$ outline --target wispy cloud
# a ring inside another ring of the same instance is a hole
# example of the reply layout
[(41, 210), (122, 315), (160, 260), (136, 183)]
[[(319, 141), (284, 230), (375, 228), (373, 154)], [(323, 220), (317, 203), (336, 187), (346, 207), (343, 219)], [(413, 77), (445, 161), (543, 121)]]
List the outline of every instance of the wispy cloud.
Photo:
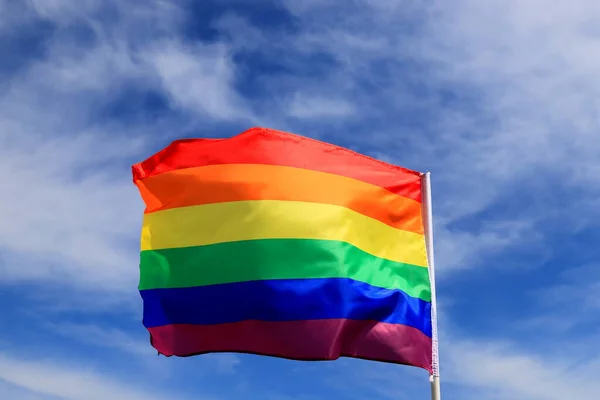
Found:
[(112, 348), (119, 351), (136, 356), (145, 357), (152, 355), (156, 355), (156, 351), (151, 347), (148, 340), (140, 340), (139, 335), (132, 337), (132, 335), (120, 329), (108, 327), (109, 328), (102, 328), (96, 325), (90, 324), (79, 324), (63, 322), (59, 324), (48, 325), (47, 329), (82, 343), (94, 346)]
[[(598, 57), (598, 4), (590, 0), (552, 3), (460, 0), (427, 2), (354, 0), (342, 5), (333, 1), (280, 1), (275, 7), (289, 19), (287, 26), (268, 24), (248, 16), (247, 1), (231, 0), (227, 12), (217, 13), (208, 25), (217, 34), (208, 41), (194, 37), (190, 2), (153, 0), (142, 5), (115, 1), (30, 0), (26, 2), (0, 1), (0, 35), (6, 41), (43, 27), (39, 48), (7, 53), (0, 74), (0, 271), (5, 285), (39, 285), (39, 292), (28, 294), (53, 315), (93, 307), (122, 311), (125, 303), (137, 312), (137, 252), (142, 205), (129, 178), (129, 166), (179, 136), (196, 136), (238, 132), (248, 125), (268, 125), (330, 140), (408, 167), (433, 172), (437, 258), (443, 294), (457, 276), (466, 282), (457, 300), (442, 297), (450, 320), (460, 312), (461, 301), (487, 305), (496, 302), (479, 292), (502, 291), (503, 310), (515, 307), (508, 293), (531, 302), (520, 317), (473, 315), (470, 325), (446, 330), (442, 345), (442, 367), (449, 390), (465, 398), (557, 399), (588, 398), (600, 391), (594, 379), (600, 370), (598, 356), (585, 354), (597, 342), (596, 267), (569, 273), (587, 277), (579, 280), (555, 273), (566, 264), (557, 254), (568, 252), (572, 256), (597, 252), (593, 245), (564, 250), (566, 238), (598, 225), (600, 163)], [(164, 398), (146, 388), (72, 363), (0, 355), (0, 394), (17, 399)], [(375, 393), (379, 398), (414, 398), (422, 384), (411, 372), (400, 373), (410, 382), (420, 382), (400, 393), (394, 381), (399, 370), (380, 366), (364, 369), (338, 365), (340, 373), (327, 376), (344, 384), (336, 389), (355, 396)], [(124, 352), (142, 359), (153, 350), (126, 331), (99, 322), (76, 323), (60, 321), (48, 329), (91, 348)], [(544, 265), (545, 279), (528, 292), (514, 284), (526, 275), (510, 273), (523, 249), (529, 249), (529, 266), (534, 269)], [(243, 366), (238, 356), (217, 355), (210, 367), (223, 373), (238, 373)], [(493, 319), (506, 330), (479, 335), (480, 324)], [(476, 290), (484, 273), (493, 281), (500, 263), (505, 271), (498, 281)], [(65, 289), (77, 289), (79, 296), (66, 295)], [(570, 351), (551, 351), (552, 343)], [(297, 393), (301, 399), (318, 395)], [(481, 273), (471, 280), (466, 272)]]
[[(436, 2), (425, 5), (409, 1), (388, 2), (385, 7), (371, 1), (355, 1), (350, 8), (329, 2), (285, 2), (297, 21), (296, 28), (287, 34), (262, 32), (230, 16), (219, 25), (232, 37), (244, 37), (244, 32), (256, 38), (256, 53), (286, 46), (296, 50), (277, 60), (295, 78), (281, 71), (271, 80), (263, 76), (272, 94), (278, 90), (302, 92), (314, 88), (330, 99), (344, 98), (348, 109), (360, 110), (348, 124), (368, 127), (362, 135), (354, 135), (343, 122), (327, 132), (329, 136), (337, 135), (363, 148), (385, 153), (404, 165), (433, 171), (437, 222), (439, 249), (440, 268), (474, 266), (485, 256), (514, 245), (543, 244), (546, 238), (530, 234), (559, 213), (568, 221), (575, 210), (593, 213), (597, 191), (587, 183), (598, 175), (600, 146), (595, 137), (598, 126), (597, 96), (600, 91), (591, 75), (599, 61), (588, 49), (597, 40), (596, 31), (590, 28), (593, 14), (581, 10), (597, 7), (589, 1), (578, 1), (573, 10), (563, 13), (563, 6), (544, 7), (541, 2), (509, 4), (502, 1), (482, 4), (471, 1), (449, 4)], [(491, 208), (495, 209), (495, 221), (481, 227), (476, 234), (469, 228), (455, 226)], [(579, 189), (580, 201), (576, 204), (558, 200), (544, 204), (543, 197), (556, 187), (563, 194)], [(317, 59), (317, 66), (329, 65), (320, 72), (305, 76), (297, 73), (296, 66)], [(582, 221), (570, 220), (561, 228), (576, 229)], [(520, 198), (520, 209), (505, 200)]]
[[(162, 399), (175, 396), (181, 399), (180, 394), (163, 392), (154, 388), (147, 382), (134, 384), (127, 378), (117, 379), (86, 367), (58, 363), (54, 360), (32, 359), (16, 359), (0, 353), (0, 380), (20, 388), (17, 395), (25, 399), (37, 399), (88, 400), (116, 398), (125, 400), (152, 399)], [(2, 393), (7, 394), (18, 391), (13, 387)]]
[(252, 114), (234, 88), (235, 76), (235, 69), (228, 46), (224, 44), (188, 45), (175, 41), (169, 41), (156, 43), (141, 54), (142, 58), (152, 67), (159, 78), (163, 89), (176, 106), (190, 111), (194, 116), (222, 119), (231, 121), (240, 119), (252, 121)]
[[(136, 88), (142, 92), (155, 91), (173, 97), (177, 107), (187, 107), (203, 114), (203, 118), (230, 118), (240, 113), (230, 78), (231, 62), (221, 50), (222, 46), (206, 47), (204, 51), (189, 54), (184, 44), (161, 38), (175, 34), (180, 15), (177, 8), (160, 1), (153, 1), (143, 8), (127, 7), (117, 2), (87, 2), (54, 1), (50, 2), (32, 2), (20, 13), (35, 21), (49, 21), (57, 26), (56, 31), (48, 41), (44, 57), (27, 66), (11, 77), (0, 94), (0, 172), (4, 196), (0, 214), (0, 247), (3, 251), (0, 267), (6, 281), (47, 281), (65, 286), (127, 291), (136, 284), (136, 233), (139, 228), (141, 203), (130, 180), (129, 166), (143, 157), (154, 138), (177, 125), (171, 117), (150, 118), (149, 114), (133, 123), (103, 118), (124, 88)], [(150, 23), (154, 23), (154, 43), (141, 38)], [(113, 22), (107, 22), (104, 12), (120, 16)], [(81, 43), (78, 34), (89, 38)]]
[(600, 309), (600, 300), (597, 295), (600, 288), (600, 270), (597, 263), (593, 263), (579, 267), (569, 265), (555, 276), (550, 283), (529, 292), (529, 299), (534, 305), (538, 315), (522, 323), (522, 330), (545, 331), (545, 340), (556, 340), (557, 336), (565, 335), (577, 340), (591, 334), (600, 334), (600, 330), (597, 327), (600, 322), (600, 317), (597, 313)]
[[(122, 354), (138, 357), (141, 362), (148, 361), (150, 356), (156, 357), (157, 353), (155, 349), (150, 345), (148, 336), (146, 331), (140, 324), (138, 332), (135, 335), (121, 329), (109, 326), (102, 326), (91, 324), (72, 323), (64, 321), (59, 324), (50, 324), (41, 322), (41, 326), (51, 332), (70, 339), (85, 345), (114, 350)], [(228, 375), (236, 373), (241, 362), (239, 356), (232, 353), (219, 353), (209, 355), (204, 357), (206, 362), (207, 368), (212, 368), (212, 372)]]
[(325, 97), (321, 95), (312, 96), (308, 94), (296, 94), (292, 99), (287, 110), (287, 114), (292, 117), (310, 120), (315, 119), (321, 120), (327, 118), (350, 118), (355, 111), (352, 103), (342, 98), (332, 98), (331, 96)]
[[(600, 367), (600, 358), (584, 358), (585, 353), (563, 357), (551, 353), (546, 355), (535, 354), (519, 346), (491, 342), (486, 340), (466, 341), (455, 340), (447, 349), (446, 356), (447, 381), (450, 385), (457, 384), (468, 386), (462, 392), (463, 398), (477, 398), (527, 400), (563, 400), (575, 398), (588, 398), (596, 396), (600, 391), (600, 385), (595, 377)], [(593, 346), (594, 341), (587, 344)]]
[[(4, 225), (3, 243), (10, 251), (57, 258), (54, 264), (97, 265), (106, 280), (129, 285), (135, 280), (135, 271), (121, 267), (132, 264), (136, 255), (118, 245), (136, 229), (139, 204), (127, 179), (126, 167), (146, 145), (151, 132), (189, 130), (188, 121), (167, 125), (151, 121), (133, 126), (108, 126), (92, 122), (90, 111), (124, 85), (133, 84), (165, 95), (170, 108), (184, 111), (193, 118), (254, 122), (267, 121), (318, 136), (344, 135), (344, 140), (383, 154), (398, 163), (434, 172), (436, 224), (440, 268), (475, 266), (483, 257), (532, 240), (544, 243), (544, 238), (532, 233), (548, 218), (569, 214), (568, 204), (557, 203), (552, 207), (527, 207), (526, 211), (497, 207), (495, 220), (476, 230), (456, 225), (512, 196), (521, 195), (524, 201), (535, 202), (525, 186), (541, 173), (553, 174), (564, 192), (593, 178), (600, 150), (594, 136), (597, 113), (590, 105), (599, 89), (586, 83), (596, 59), (584, 51), (594, 36), (585, 13), (569, 11), (557, 30), (549, 30), (547, 19), (531, 16), (528, 4), (504, 10), (500, 2), (484, 7), (465, 0), (459, 8), (437, 3), (424, 8), (412, 2), (392, 3), (384, 8), (371, 2), (356, 2), (355, 6), (338, 9), (335, 4), (285, 4), (299, 22), (296, 29), (287, 32), (263, 31), (236, 14), (227, 14), (213, 26), (227, 35), (221, 42), (191, 45), (177, 38), (183, 12), (176, 6), (157, 1), (148, 8), (126, 11), (117, 3), (86, 2), (80, 6), (62, 1), (49, 3), (31, 2), (29, 14), (60, 24), (77, 22), (92, 29), (92, 46), (66, 46), (71, 40), (50, 40), (46, 57), (12, 79), (0, 102), (5, 105), (0, 119), (4, 154), (2, 171), (20, 171), (6, 179), (16, 200), (2, 209), (6, 221), (18, 215), (21, 223)], [(268, 96), (257, 101), (238, 93), (238, 66), (234, 60), (236, 52), (262, 53), (276, 49), (295, 49), (278, 58), (279, 72), (256, 76)], [(42, 266), (35, 268), (13, 268), (8, 275), (16, 280), (65, 275), (77, 283), (94, 275)], [(119, 171), (93, 171), (91, 167), (109, 159), (121, 163)], [(108, 11), (119, 13), (124, 21), (107, 25), (99, 16)], [(534, 48), (538, 36), (521, 38), (528, 31), (549, 32), (541, 48)], [(25, 212), (37, 208), (21, 199), (48, 199), (45, 211)], [(592, 188), (578, 205), (592, 212), (595, 193)], [(499, 17), (487, 24), (478, 23), (496, 6)], [(146, 32), (148, 23), (155, 23), (154, 34), (143, 39), (134, 28)], [(464, 100), (445, 106), (447, 93)], [(559, 35), (568, 35), (575, 44), (562, 51), (565, 41)], [(349, 124), (356, 124), (365, 134), (353, 135)], [(63, 132), (68, 139), (51, 137), (50, 132)], [(300, 65), (310, 67), (312, 74), (303, 76)], [(570, 68), (550, 67), (556, 59)], [(535, 186), (549, 187), (546, 181), (536, 180)], [(81, 170), (87, 171), (84, 179), (75, 179)], [(409, 120), (415, 112), (423, 121)], [(408, 23), (411, 18), (421, 22), (416, 26)], [(480, 29), (475, 37), (469, 32)]]

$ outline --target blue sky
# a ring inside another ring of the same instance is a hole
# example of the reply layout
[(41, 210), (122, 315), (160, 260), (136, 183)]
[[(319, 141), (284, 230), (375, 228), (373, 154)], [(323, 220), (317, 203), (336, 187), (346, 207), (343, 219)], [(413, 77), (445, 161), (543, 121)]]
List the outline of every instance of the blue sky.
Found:
[(347, 359), (324, 363), (303, 363), (244, 355), (224, 354), (182, 359), (157, 357), (141, 324), (141, 301), (137, 292), (139, 232), (143, 206), (131, 180), (130, 167), (179, 137), (230, 136), (257, 124), (330, 141), (412, 169), (432, 171), (440, 328), (442, 391), (444, 399), (566, 400), (597, 397), (600, 392), (600, 269), (598, 243), (600, 239), (600, 61), (600, 3), (590, 0), (530, 1), (294, 0), (145, 1), (85, 0), (0, 0), (0, 398), (13, 400), (180, 399), (227, 400), (237, 398), (276, 400), (361, 399), (428, 399), (427, 373), (420, 369)]

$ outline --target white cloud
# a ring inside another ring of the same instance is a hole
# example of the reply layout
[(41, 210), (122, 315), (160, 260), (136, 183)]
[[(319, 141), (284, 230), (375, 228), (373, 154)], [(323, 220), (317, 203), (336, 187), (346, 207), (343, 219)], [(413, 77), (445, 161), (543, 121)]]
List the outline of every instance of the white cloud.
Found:
[(494, 130), (480, 132), (478, 147), (486, 152), (471, 152), (470, 160), (487, 174), (509, 180), (515, 173), (525, 174), (537, 170), (552, 170), (568, 181), (577, 180), (589, 170), (598, 167), (597, 156), (600, 151), (600, 143), (594, 139), (598, 126), (598, 97), (600, 86), (596, 82), (593, 71), (600, 65), (600, 58), (588, 50), (600, 41), (599, 31), (591, 28), (597, 19), (598, 5), (592, 1), (560, 2), (546, 8), (543, 1), (517, 2), (499, 1), (484, 3), (467, 0), (449, 6), (441, 1), (436, 4), (424, 42), (429, 45), (427, 57), (439, 64), (438, 74), (440, 78), (462, 83), (480, 92), (486, 112), (498, 121)]
[(600, 271), (598, 264), (594, 263), (578, 267), (567, 264), (565, 269), (554, 278), (550, 283), (538, 288), (529, 291), (529, 298), (538, 313), (519, 325), (521, 331), (537, 332), (541, 331), (545, 332), (544, 340), (547, 341), (562, 337), (577, 338), (584, 336), (591, 330), (600, 323), (600, 317), (598, 313), (600, 309), (600, 299), (597, 294), (600, 289)]
[[(3, 154), (0, 164), (0, 174), (6, 195), (0, 213), (0, 217), (5, 222), (0, 229), (1, 246), (6, 250), (23, 255), (23, 261), (10, 260), (11, 255), (4, 255), (6, 261), (2, 267), (5, 280), (42, 278), (59, 281), (65, 279), (81, 282), (111, 286), (118, 285), (122, 281), (135, 284), (136, 269), (127, 267), (135, 264), (135, 255), (124, 246), (118, 245), (119, 241), (134, 242), (129, 231), (135, 231), (137, 220), (135, 213), (140, 207), (134, 192), (124, 177), (115, 178), (113, 172), (97, 170), (83, 178), (77, 178), (78, 169), (86, 167), (92, 169), (94, 154), (98, 156), (102, 145), (91, 141), (74, 139), (75, 143), (61, 140), (42, 139), (42, 141), (18, 152), (13, 149)], [(69, 157), (84, 157), (90, 155), (86, 162)], [(124, 140), (122, 149), (129, 144)], [(126, 177), (127, 169), (120, 172)]]
[[(518, 346), (496, 343), (482, 339), (466, 341), (448, 340), (444, 354), (447, 374), (443, 378), (447, 383), (465, 385), (464, 393), (469, 393), (469, 387), (480, 391), (472, 398), (526, 400), (567, 400), (579, 398), (595, 398), (600, 391), (600, 384), (596, 378), (600, 370), (600, 360), (597, 356), (587, 357), (585, 352), (566, 356), (550, 351), (543, 355), (533, 353), (525, 348)], [(588, 346), (594, 346), (594, 341), (589, 341)]]
[(0, 393), (4, 398), (12, 400), (56, 400), (56, 396), (52, 399), (47, 396), (34, 393), (28, 390), (16, 385), (10, 384), (4, 381), (0, 380)]
[[(147, 330), (140, 325), (136, 332), (130, 332), (107, 325), (92, 324), (73, 323), (65, 321), (58, 323), (48, 323), (40, 320), (40, 326), (48, 331), (73, 340), (88, 346), (92, 346), (107, 349), (115, 350), (122, 354), (138, 357), (139, 361), (145, 364), (149, 363), (149, 356), (156, 360), (157, 351), (151, 346)], [(239, 355), (232, 353), (217, 353), (202, 355), (202, 363), (195, 364), (197, 372), (203, 368), (219, 374), (229, 375), (237, 372), (241, 364)], [(167, 368), (172, 364), (166, 364), (165, 358), (159, 358), (158, 363), (152, 364), (154, 368)]]
[(27, 0), (26, 2), (29, 8), (41, 17), (47, 19), (58, 22), (66, 22), (75, 18), (83, 17), (90, 13), (92, 13), (101, 7), (101, 2), (94, 0), (83, 0), (79, 1), (67, 0)]
[(219, 119), (232, 120), (252, 117), (233, 87), (235, 76), (233, 62), (226, 46), (209, 44), (203, 45), (188, 46), (172, 41), (157, 43), (143, 53), (143, 57), (155, 70), (162, 83), (164, 89), (177, 106), (203, 116), (208, 115)]
[(210, 357), (212, 361), (216, 363), (216, 368), (217, 372), (224, 374), (231, 374), (235, 373), (237, 369), (241, 362), (239, 358), (236, 354), (224, 353), (218, 353), (216, 354), (211, 354)]
[(441, 221), (436, 221), (434, 229), (434, 236), (436, 259), (441, 267), (439, 277), (444, 278), (447, 274), (451, 274), (458, 270), (470, 269), (474, 265), (483, 261), (488, 257), (500, 254), (515, 243), (532, 240), (534, 236), (533, 230), (527, 221), (503, 221), (499, 223), (488, 223), (486, 227), (479, 232), (472, 232), (449, 228)]
[(340, 98), (331, 98), (320, 95), (313, 95), (296, 93), (289, 105), (287, 114), (293, 117), (309, 120), (313, 119), (338, 118), (346, 118), (351, 116), (355, 112), (353, 105), (347, 100)]
[[(10, 89), (1, 96), (0, 135), (3, 145), (2, 171), (14, 171), (4, 184), (16, 196), (0, 210), (5, 220), (20, 219), (0, 229), (4, 247), (33, 259), (37, 253), (63, 264), (97, 266), (109, 281), (130, 285), (138, 272), (122, 269), (137, 256), (113, 243), (124, 240), (117, 234), (135, 231), (139, 203), (125, 171), (86, 173), (83, 179), (64, 179), (68, 172), (89, 168), (88, 153), (99, 163), (103, 160), (135, 161), (146, 133), (161, 131), (155, 126), (120, 127), (122, 138), (108, 132), (115, 127), (90, 127), (88, 120), (96, 101), (131, 82), (153, 89), (161, 89), (169, 96), (173, 107), (199, 118), (260, 122), (250, 103), (235, 90), (236, 70), (232, 53), (238, 49), (293, 48), (301, 55), (326, 54), (336, 61), (325, 74), (330, 79), (283, 75), (261, 76), (261, 81), (274, 97), (261, 121), (274, 121), (287, 128), (301, 127), (308, 121), (345, 120), (337, 125), (346, 133), (347, 121), (389, 120), (389, 125), (351, 139), (376, 145), (399, 163), (433, 168), (440, 268), (471, 266), (484, 257), (530, 237), (537, 222), (558, 211), (542, 207), (483, 226), (479, 232), (451, 228), (452, 223), (486, 208), (515, 191), (514, 183), (550, 175), (566, 189), (599, 177), (600, 142), (594, 139), (598, 120), (597, 96), (600, 92), (593, 75), (599, 60), (589, 50), (597, 38), (586, 2), (580, 1), (566, 11), (559, 7), (546, 7), (540, 15), (530, 3), (481, 3), (465, 0), (451, 6), (440, 2), (426, 8), (414, 2), (355, 2), (355, 7), (336, 8), (335, 2), (285, 3), (300, 21), (299, 29), (287, 35), (262, 32), (235, 15), (227, 15), (214, 26), (233, 37), (253, 40), (189, 45), (175, 39), (182, 12), (172, 4), (155, 0), (148, 8), (125, 8), (116, 3), (62, 1), (30, 2), (30, 10), (51, 21), (87, 21), (99, 40), (90, 48), (72, 50), (66, 33), (56, 33), (61, 40), (49, 40), (48, 56), (11, 81)], [(421, 84), (427, 78), (430, 86), (451, 86), (458, 92), (470, 93), (478, 110), (444, 108), (438, 99), (406, 89), (408, 83)], [(407, 110), (416, 105), (441, 110), (428, 123), (435, 136), (405, 130), (400, 141), (392, 109)], [(29, 279), (62, 275), (80, 281), (95, 276), (78, 277), (77, 269), (12, 267), (9, 277)], [(96, 19), (99, 7), (112, 7), (124, 17), (123, 22), (108, 26)], [(416, 62), (425, 73), (417, 73), (406, 68), (406, 61)], [(302, 63), (289, 57), (281, 60), (296, 71)], [(48, 209), (32, 211), (38, 199), (47, 199)], [(357, 84), (362, 79), (378, 89), (365, 92)], [(420, 22), (412, 31), (399, 22), (409, 23), (412, 17)], [(139, 35), (150, 27), (156, 26), (155, 35)], [(583, 201), (577, 205), (593, 210), (593, 203)], [(403, 142), (420, 151), (404, 152)], [(59, 131), (70, 140), (52, 138)], [(585, 196), (592, 198), (596, 192), (592, 186)], [(572, 209), (565, 208), (558, 210), (568, 216)], [(290, 116), (301, 121), (289, 123)]]
[(82, 343), (99, 347), (112, 348), (116, 350), (136, 356), (145, 357), (157, 354), (150, 344), (149, 338), (144, 329), (140, 325), (140, 331), (144, 331), (143, 339), (138, 335), (134, 336), (120, 329), (109, 327), (102, 327), (90, 324), (79, 324), (64, 322), (58, 324), (49, 324), (47, 328), (63, 336), (68, 337)]
[[(183, 128), (183, 123), (167, 117), (157, 121), (146, 117), (134, 122), (106, 122), (99, 118), (98, 111), (126, 85), (157, 92), (164, 88), (180, 107), (190, 107), (194, 114), (201, 113), (204, 119), (223, 119), (241, 113), (233, 86), (231, 62), (223, 46), (206, 46), (193, 53), (175, 39), (163, 39), (176, 35), (181, 15), (175, 5), (156, 0), (140, 7), (111, 2), (62, 0), (50, 2), (30, 1), (28, 10), (19, 10), (21, 17), (33, 21), (38, 17), (57, 24), (57, 29), (46, 41), (45, 56), (27, 65), (7, 80), (0, 91), (0, 186), (3, 195), (0, 211), (0, 249), (2, 253), (0, 268), (5, 282), (43, 281), (75, 288), (110, 290), (113, 297), (135, 291), (138, 277), (137, 247), (143, 206), (131, 181), (130, 165), (141, 160), (157, 148), (156, 141)], [(75, 31), (66, 28), (74, 21), (91, 29), (94, 38), (88, 45), (77, 44)], [(121, 17), (107, 22), (102, 11), (111, 10)]]
[[(372, 131), (351, 140), (378, 146), (398, 163), (433, 171), (435, 209), (441, 254), (439, 268), (475, 266), (480, 258), (504, 251), (515, 244), (544, 243), (544, 234), (531, 235), (548, 219), (560, 215), (565, 221), (562, 228), (573, 231), (594, 223), (597, 209), (600, 143), (597, 139), (600, 119), (600, 86), (594, 74), (600, 67), (600, 59), (592, 49), (600, 43), (595, 2), (587, 0), (549, 5), (541, 1), (519, 2), (466, 0), (451, 3), (440, 1), (426, 4), (412, 1), (354, 1), (352, 7), (342, 7), (333, 2), (285, 3), (298, 20), (298, 30), (285, 38), (271, 37), (276, 44), (286, 43), (304, 53), (326, 54), (336, 60), (335, 79), (320, 79), (317, 84), (322, 91), (342, 96), (359, 111), (356, 120), (389, 121), (372, 127)], [(472, 217), (492, 206), (500, 206), (494, 222), (485, 225), (475, 233), (466, 228), (452, 228), (453, 223)], [(549, 203), (535, 193), (556, 189), (564, 193), (579, 189), (580, 196), (576, 202), (566, 200)], [(424, 118), (417, 129), (406, 127), (396, 114), (409, 118), (413, 109), (416, 118)], [(521, 198), (522, 208), (509, 210), (501, 208), (509, 198)], [(356, 89), (357, 82), (368, 82), (374, 90)], [(297, 88), (317, 83), (308, 79), (298, 83)], [(588, 218), (573, 216), (588, 213)], [(519, 226), (509, 226), (519, 220)]]
[[(88, 289), (99, 286), (112, 293), (134, 292), (138, 275), (136, 246), (142, 205), (130, 180), (129, 165), (158, 145), (147, 140), (185, 131), (180, 121), (106, 125), (93, 121), (97, 107), (127, 84), (166, 94), (174, 110), (190, 114), (196, 128), (204, 120), (276, 121), (278, 126), (315, 136), (330, 128), (333, 120), (349, 142), (368, 146), (401, 164), (433, 169), (438, 263), (441, 269), (470, 267), (519, 243), (543, 242), (548, 232), (538, 227), (547, 218), (563, 217), (566, 232), (597, 223), (600, 168), (598, 54), (598, 3), (586, 0), (548, 4), (539, 0), (523, 2), (459, 0), (454, 2), (374, 1), (353, 1), (351, 7), (331, 1), (284, 2), (297, 18), (294, 30), (272, 34), (232, 15), (214, 25), (234, 38), (230, 41), (190, 44), (178, 38), (182, 12), (173, 2), (155, 1), (141, 8), (115, 1), (28, 1), (28, 10), (0, 0), (0, 14), (15, 17), (0, 19), (0, 34), (11, 35), (19, 24), (39, 18), (58, 24), (59, 30), (48, 41), (45, 56), (0, 86), (0, 244), (0, 270), (5, 282), (64, 282), (73, 287)], [(570, 355), (539, 352), (518, 344), (500, 344), (482, 339), (449, 338), (442, 348), (443, 379), (477, 391), (477, 398), (561, 400), (592, 397), (600, 392), (596, 379), (600, 362), (580, 348)], [(17, 399), (141, 398), (151, 394), (96, 372), (0, 355), (0, 386), (0, 394)], [(236, 91), (239, 70), (233, 59), (236, 51), (294, 49), (278, 60), (290, 70), (285, 73), (256, 73), (256, 80), (266, 92), (262, 114), (256, 112), (257, 103)], [(110, 337), (115, 348), (142, 355), (146, 350), (122, 331), (75, 325), (68, 327), (98, 347)], [(517, 195), (536, 202), (503, 211), (476, 229), (455, 227), (457, 223)], [(76, 21), (91, 28), (96, 38), (90, 45), (75, 47), (71, 30), (60, 30)], [(577, 188), (579, 199), (550, 204), (548, 197), (535, 199), (536, 191), (555, 187), (565, 193)], [(331, 63), (319, 73), (303, 75), (311, 55), (322, 56)], [(219, 370), (232, 372), (240, 360), (225, 355), (215, 358)], [(108, 23), (95, 14), (111, 6), (121, 18)], [(581, 281), (543, 293), (579, 293)], [(547, 329), (557, 321), (544, 314), (530, 329)], [(429, 92), (440, 87), (460, 100), (454, 103)], [(597, 312), (592, 282), (588, 288), (588, 313)], [(373, 124), (373, 128), (356, 136), (352, 123)], [(394, 397), (397, 387), (380, 388), (378, 396)], [(427, 120), (416, 128), (405, 120), (426, 115)], [(556, 333), (561, 347), (569, 343), (563, 331)], [(597, 342), (585, 337), (582, 347), (591, 349)], [(580, 322), (570, 320), (565, 330)]]
[(67, 400), (103, 400), (107, 399), (142, 400), (162, 399), (175, 397), (181, 398), (179, 394), (162, 392), (156, 389), (150, 380), (146, 380), (143, 387), (141, 383), (135, 384), (127, 379), (117, 379), (85, 367), (60, 364), (55, 360), (51, 361), (40, 359), (18, 359), (10, 357), (4, 354), (0, 354), (0, 395), (4, 397), (18, 391), (13, 387), (1, 384), (2, 381), (21, 388), (18, 392), (22, 399)]

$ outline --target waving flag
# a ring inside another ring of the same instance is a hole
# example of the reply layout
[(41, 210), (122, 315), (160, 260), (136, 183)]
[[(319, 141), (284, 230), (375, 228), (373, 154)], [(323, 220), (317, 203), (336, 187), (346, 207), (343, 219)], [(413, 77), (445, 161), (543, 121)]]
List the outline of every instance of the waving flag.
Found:
[(143, 323), (150, 333), (152, 345), (163, 355), (186, 356), (214, 352), (242, 352), (302, 360), (329, 360), (344, 356), (418, 366), (432, 372), (432, 297), (422, 214), (421, 174), (358, 154), (346, 149), (293, 134), (255, 127), (232, 138), (178, 140), (145, 161), (133, 166), (133, 177), (146, 206), (142, 227), (139, 288), (144, 304)]

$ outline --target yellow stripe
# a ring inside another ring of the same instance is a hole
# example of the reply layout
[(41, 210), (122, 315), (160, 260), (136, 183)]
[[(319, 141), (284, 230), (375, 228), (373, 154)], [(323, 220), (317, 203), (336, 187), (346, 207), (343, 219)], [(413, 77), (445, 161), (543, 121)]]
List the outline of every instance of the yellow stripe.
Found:
[(221, 203), (171, 209), (145, 215), (142, 229), (141, 246), (142, 251), (169, 248), (187, 247), (246, 240), (285, 238), (290, 239), (315, 239), (340, 241), (349, 243), (375, 256), (398, 262), (422, 266), (427, 266), (424, 235), (397, 229), (344, 207), (335, 205), (292, 201), (258, 200)]
[(146, 214), (168, 209), (224, 202), (259, 200), (279, 200), (322, 203), (343, 206), (397, 228), (422, 234), (423, 229), (421, 204), (415, 200), (395, 194), (384, 188), (344, 176), (299, 168), (274, 165), (246, 164), (221, 164), (199, 167), (180, 169), (159, 174), (136, 182), (146, 206)]

